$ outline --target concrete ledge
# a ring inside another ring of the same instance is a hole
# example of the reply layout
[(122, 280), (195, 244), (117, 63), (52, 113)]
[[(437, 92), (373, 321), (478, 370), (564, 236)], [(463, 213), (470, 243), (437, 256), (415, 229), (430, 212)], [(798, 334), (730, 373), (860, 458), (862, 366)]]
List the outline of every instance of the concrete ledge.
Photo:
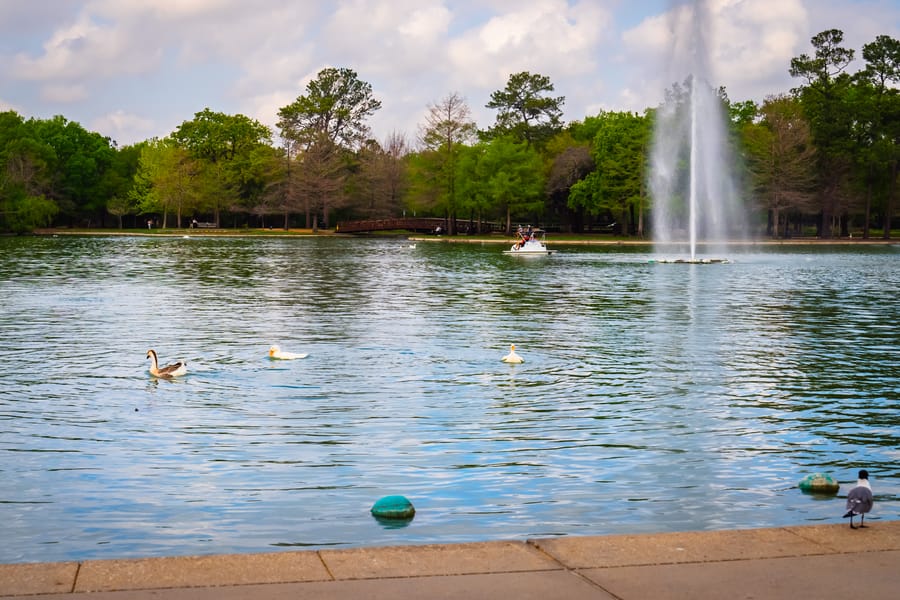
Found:
[(568, 537), (532, 541), (535, 545), (571, 569), (689, 563), (808, 555), (834, 551), (783, 529), (760, 529), (753, 530), (675, 533), (652, 535), (632, 535), (593, 537)]
[(82, 564), (73, 588), (75, 592), (221, 586), (292, 582), (322, 581), (332, 579), (320, 558), (315, 552), (284, 552), (241, 555), (222, 555), (116, 560), (90, 560)]
[(598, 586), (619, 598), (634, 599), (698, 600), (711, 598), (728, 599), (815, 599), (819, 600), (861, 598), (869, 600), (897, 598), (898, 582), (897, 568), (900, 563), (900, 551), (863, 554), (842, 554), (704, 563), (677, 564), (578, 571)]
[(846, 524), (726, 531), (552, 538), (527, 541), (299, 551), (238, 555), (225, 555), (0, 565), (0, 599), (45, 594), (48, 600), (80, 593), (80, 599), (213, 598), (263, 597), (270, 598), (442, 597), (487, 598), (514, 595), (518, 598), (627, 598), (796, 597), (841, 598), (864, 589), (867, 599), (894, 597), (898, 580), (895, 572), (900, 560), (900, 521), (873, 521), (867, 529), (851, 530)]
[(339, 550), (324, 550), (319, 553), (335, 579), (363, 579), (393, 577), (414, 577), (564, 569), (561, 565), (540, 551), (521, 542), (486, 542), (480, 543), (441, 545), (406, 546)]
[(73, 591), (79, 565), (76, 561), (55, 563), (9, 564), (0, 565), (0, 595), (7, 595), (12, 596), (21, 595), (57, 593), (65, 593)]
[(785, 528), (785, 530), (810, 541), (830, 552), (863, 552), (893, 550), (900, 550), (900, 521), (875, 521), (861, 530), (852, 530), (846, 524), (842, 526), (826, 525), (791, 527)]

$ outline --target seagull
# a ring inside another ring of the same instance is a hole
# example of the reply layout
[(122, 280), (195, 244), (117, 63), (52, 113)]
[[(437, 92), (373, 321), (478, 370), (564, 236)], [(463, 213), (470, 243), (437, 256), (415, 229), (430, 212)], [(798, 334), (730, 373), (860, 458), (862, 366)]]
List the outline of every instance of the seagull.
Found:
[(846, 507), (847, 511), (843, 518), (850, 518), (850, 527), (854, 529), (858, 528), (853, 525), (853, 517), (859, 514), (861, 518), (859, 528), (864, 528), (864, 514), (869, 512), (872, 508), (873, 504), (873, 494), (868, 479), (868, 471), (864, 469), (859, 471), (857, 486), (850, 490), (847, 497)]
[(278, 345), (272, 345), (268, 352), (268, 356), (272, 359), (289, 360), (306, 358), (309, 355), (305, 353), (301, 354), (283, 351), (282, 351)]
[(511, 344), (509, 353), (501, 359), (504, 362), (512, 364), (519, 364), (525, 362), (521, 356), (515, 352), (515, 345)]
[(158, 363), (158, 357), (155, 350), (151, 349), (147, 351), (147, 358), (152, 360), (149, 370), (150, 374), (156, 377), (167, 378), (171, 378), (181, 376), (187, 373), (186, 361), (181, 361), (159, 368)]

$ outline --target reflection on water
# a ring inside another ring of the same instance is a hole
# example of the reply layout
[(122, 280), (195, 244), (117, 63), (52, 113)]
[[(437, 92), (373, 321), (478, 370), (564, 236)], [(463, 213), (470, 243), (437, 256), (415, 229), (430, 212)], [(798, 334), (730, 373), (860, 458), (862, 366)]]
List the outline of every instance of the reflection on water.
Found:
[[(869, 468), (877, 499), (871, 519), (900, 517), (900, 355), (900, 251), (895, 246), (737, 251), (730, 265), (660, 265), (642, 250), (565, 247), (556, 256), (525, 260), (503, 255), (501, 246), (418, 244), (415, 249), (398, 240), (64, 237), (0, 239), (0, 381), (0, 514), (4, 535), (0, 562), (255, 551), (284, 547), (348, 546), (766, 526), (841, 521), (842, 497), (818, 501), (794, 488), (803, 474), (828, 470), (848, 488), (860, 466)], [(368, 512), (375, 499), (388, 494), (405, 494), (417, 507), (416, 519), (400, 529), (379, 524)], [(190, 374), (173, 382), (148, 377), (146, 351), (153, 347), (163, 363), (186, 358)], [(265, 353), (271, 344), (310, 355), (305, 360), (269, 362)], [(511, 342), (527, 360), (520, 366), (499, 362)]]

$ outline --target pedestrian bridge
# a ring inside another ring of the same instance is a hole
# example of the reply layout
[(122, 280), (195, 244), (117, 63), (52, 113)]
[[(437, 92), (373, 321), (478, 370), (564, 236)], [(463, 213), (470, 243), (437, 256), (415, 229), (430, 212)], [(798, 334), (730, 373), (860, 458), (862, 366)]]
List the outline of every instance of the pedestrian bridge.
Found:
[(358, 233), (376, 231), (403, 230), (417, 232), (435, 232), (438, 226), (446, 231), (446, 220), (441, 218), (398, 218), (345, 221), (338, 222), (335, 229), (335, 233)]

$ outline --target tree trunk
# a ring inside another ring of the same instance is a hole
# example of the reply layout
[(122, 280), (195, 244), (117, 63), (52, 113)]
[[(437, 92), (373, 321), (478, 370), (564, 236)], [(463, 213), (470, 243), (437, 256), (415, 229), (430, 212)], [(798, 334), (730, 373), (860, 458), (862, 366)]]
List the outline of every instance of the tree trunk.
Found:
[(869, 239), (870, 235), (871, 204), (873, 183), (872, 170), (870, 165), (868, 178), (867, 179), (864, 222), (863, 239)]
[(889, 181), (889, 190), (884, 213), (883, 234), (883, 239), (891, 239), (891, 226), (892, 220), (896, 186), (898, 171), (898, 161), (894, 160), (891, 166), (891, 175)]

